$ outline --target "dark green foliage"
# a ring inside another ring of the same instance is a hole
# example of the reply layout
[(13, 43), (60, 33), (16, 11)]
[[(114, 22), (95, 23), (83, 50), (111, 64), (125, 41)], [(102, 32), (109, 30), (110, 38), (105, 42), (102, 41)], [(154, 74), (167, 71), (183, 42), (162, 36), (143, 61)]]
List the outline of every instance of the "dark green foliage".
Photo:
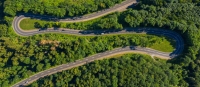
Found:
[(2, 36), (6, 36), (7, 34), (7, 28), (8, 30), (7, 25), (3, 24), (0, 24), (0, 38)]
[(109, 17), (102, 20), (98, 21), (100, 22), (95, 24), (97, 24), (97, 30), (99, 26), (101, 30), (102, 29), (122, 29), (123, 28), (121, 24), (118, 23), (118, 19), (116, 14), (114, 15), (107, 16)]
[(127, 16), (125, 16), (125, 21), (129, 26), (134, 27), (141, 26), (145, 26), (162, 27), (172, 29), (177, 29), (182, 31), (183, 32), (187, 31), (188, 30), (196, 30), (199, 28), (200, 24), (200, 11), (197, 9), (200, 9), (200, 7), (195, 5), (195, 4), (190, 3), (188, 4), (184, 3), (184, 4), (177, 3), (174, 3), (170, 4), (166, 4), (165, 6), (161, 7), (152, 6), (148, 5), (141, 5), (141, 9), (143, 10), (130, 10), (122, 14)]

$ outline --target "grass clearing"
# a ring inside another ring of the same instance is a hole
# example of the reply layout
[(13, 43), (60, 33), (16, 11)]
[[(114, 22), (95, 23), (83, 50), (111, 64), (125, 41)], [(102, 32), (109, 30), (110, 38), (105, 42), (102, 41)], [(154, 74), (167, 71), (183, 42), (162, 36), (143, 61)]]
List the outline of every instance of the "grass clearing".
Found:
[(174, 51), (175, 47), (175, 43), (176, 44), (174, 40), (171, 39), (166, 37), (162, 37), (162, 41), (156, 42), (151, 46), (149, 47), (156, 50), (159, 50), (165, 52), (170, 52)]
[(35, 24), (36, 22), (49, 23), (49, 22), (44, 20), (34, 19), (26, 18), (28, 19), (23, 19), (20, 23), (20, 25), (21, 29), (26, 30), (31, 30), (36, 29)]

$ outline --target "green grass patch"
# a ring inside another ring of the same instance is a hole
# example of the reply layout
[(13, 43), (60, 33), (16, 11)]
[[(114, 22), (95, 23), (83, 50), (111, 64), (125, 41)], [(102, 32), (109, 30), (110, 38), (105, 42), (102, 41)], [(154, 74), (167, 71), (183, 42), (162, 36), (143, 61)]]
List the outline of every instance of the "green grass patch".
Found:
[(41, 20), (37, 19), (33, 19), (27, 18), (28, 19), (23, 19), (20, 23), (20, 25), (21, 29), (26, 30), (31, 30), (36, 29), (35, 24), (36, 22), (49, 23), (48, 21)]
[(162, 37), (162, 41), (159, 41), (152, 44), (153, 45), (149, 47), (156, 50), (159, 50), (165, 52), (170, 52), (174, 51), (175, 47), (175, 41), (172, 39), (166, 37)]

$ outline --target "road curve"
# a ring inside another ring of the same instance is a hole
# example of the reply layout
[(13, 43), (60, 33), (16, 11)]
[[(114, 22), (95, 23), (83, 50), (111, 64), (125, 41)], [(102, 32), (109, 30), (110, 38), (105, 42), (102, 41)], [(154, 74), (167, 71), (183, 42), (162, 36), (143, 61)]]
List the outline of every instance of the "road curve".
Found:
[(57, 29), (51, 29), (43, 30), (39, 31), (38, 29), (27, 31), (21, 29), (19, 25), (20, 21), (25, 18), (29, 17), (33, 18), (37, 18), (47, 20), (54, 20), (62, 22), (77, 22), (90, 20), (107, 14), (118, 10), (126, 8), (136, 2), (135, 0), (127, 0), (109, 9), (98, 12), (95, 13), (90, 15), (79, 17), (64, 19), (58, 19), (58, 20), (52, 17), (45, 16), (31, 15), (29, 14), (16, 16), (14, 19), (13, 24), (12, 23), (15, 32), (19, 35), (24, 36), (31, 36), (36, 34), (51, 33), (59, 33), (77, 35), (91, 35), (96, 36), (94, 35), (109, 34), (118, 34), (137, 33), (145, 33), (149, 34), (160, 35), (168, 37), (174, 39), (176, 42), (176, 48), (173, 52), (167, 53), (168, 52), (163, 52), (148, 48), (133, 46), (129, 46), (125, 47), (117, 48), (113, 50), (100, 53), (85, 58), (81, 60), (78, 60), (74, 62), (57, 66), (41, 72), (36, 74), (13, 85), (12, 87), (18, 87), (29, 84), (34, 81), (42, 77), (53, 74), (59, 72), (63, 71), (61, 70), (66, 70), (83, 65), (90, 62), (104, 58), (108, 56), (118, 54), (118, 53), (131, 52), (143, 53), (148, 54), (152, 56), (155, 56), (167, 59), (170, 59), (180, 55), (184, 48), (184, 44), (183, 40), (181, 36), (175, 32), (170, 30), (166, 30), (153, 28), (124, 28), (126, 29), (120, 31), (112, 30), (89, 30), (85, 31), (69, 29), (65, 29), (61, 28)]

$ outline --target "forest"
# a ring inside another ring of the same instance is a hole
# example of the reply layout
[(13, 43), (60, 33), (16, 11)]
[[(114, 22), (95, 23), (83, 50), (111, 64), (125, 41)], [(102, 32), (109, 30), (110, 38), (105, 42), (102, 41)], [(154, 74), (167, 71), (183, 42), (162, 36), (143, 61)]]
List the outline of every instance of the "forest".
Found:
[[(110, 14), (115, 17), (106, 16), (102, 19), (98, 19), (93, 23), (99, 23), (97, 27), (109, 29), (116, 28), (122, 29), (125, 27), (153, 27), (173, 30), (181, 34), (185, 42), (185, 49), (183, 54), (174, 59), (165, 61), (163, 60), (153, 61), (149, 56), (139, 55), (125, 55), (120, 58), (99, 61), (59, 73), (51, 75), (31, 84), (32, 87), (40, 85), (47, 86), (61, 86), (65, 85), (72, 86), (87, 86), (87, 83), (91, 83), (97, 82), (97, 84), (89, 84), (92, 86), (120, 86), (125, 84), (123, 83), (129, 83), (136, 86), (154, 86), (158, 87), (163, 86), (179, 86), (200, 87), (200, 29), (200, 0), (140, 0), (136, 7), (131, 8), (125, 12)], [(77, 6), (81, 4), (72, 3), (73, 0), (60, 0), (60, 2), (54, 4), (48, 3), (46, 7), (54, 6), (57, 11), (55, 12), (48, 12), (56, 10), (44, 10), (45, 6), (42, 3), (49, 0), (0, 0), (1, 17), (0, 28), (0, 87), (7, 87), (35, 73), (54, 66), (65, 63), (107, 50), (128, 45), (133, 45), (150, 46), (154, 43), (162, 39), (157, 36), (153, 36), (149, 35), (145, 36), (135, 35), (116, 35), (109, 37), (91, 37), (87, 38), (83, 37), (75, 37), (70, 35), (50, 34), (45, 34), (28, 37), (21, 37), (16, 35), (12, 29), (12, 21), (15, 16), (20, 13), (31, 13), (45, 15), (50, 15), (58, 17), (82, 15), (90, 13), (114, 5), (114, 3), (120, 3), (120, 0), (113, 0), (111, 4), (101, 7), (102, 4), (97, 4), (96, 9), (95, 8), (91, 10), (90, 6), (85, 5)], [(96, 24), (84, 22), (90, 27), (84, 25), (84, 23), (77, 28), (79, 23), (74, 23), (67, 27), (73, 26), (73, 28), (78, 29), (85, 27), (84, 29), (95, 29), (90, 26), (97, 26)], [(63, 7), (62, 9), (62, 4), (75, 8), (84, 8), (86, 11), (78, 10), (68, 12), (73, 8)], [(87, 4), (91, 5), (103, 1), (101, 0), (92, 1)], [(150, 83), (155, 83), (155, 85), (144, 83), (144, 81), (148, 81)], [(112, 26), (106, 26), (106, 23), (113, 24)], [(63, 81), (63, 77), (68, 79)], [(27, 4), (31, 2), (35, 4)], [(114, 26), (118, 24), (118, 27)], [(89, 80), (86, 78), (92, 78)], [(87, 70), (88, 74), (85, 73)], [(63, 12), (58, 12), (62, 10)], [(102, 73), (97, 74), (98, 72)], [(81, 0), (86, 1), (88, 0)], [(153, 79), (158, 78), (160, 79)]]
[(28, 86), (26, 87), (80, 87), (137, 87), (135, 86), (144, 87), (173, 87), (178, 85), (182, 87), (187, 87), (188, 85), (183, 79), (178, 77), (178, 75), (182, 73), (176, 69), (180, 68), (180, 67), (159, 59), (152, 59), (150, 56), (137, 54), (128, 54), (118, 57), (111, 57), (111, 59), (107, 59), (87, 64), (83, 66), (82, 66), (58, 73), (42, 78)]

